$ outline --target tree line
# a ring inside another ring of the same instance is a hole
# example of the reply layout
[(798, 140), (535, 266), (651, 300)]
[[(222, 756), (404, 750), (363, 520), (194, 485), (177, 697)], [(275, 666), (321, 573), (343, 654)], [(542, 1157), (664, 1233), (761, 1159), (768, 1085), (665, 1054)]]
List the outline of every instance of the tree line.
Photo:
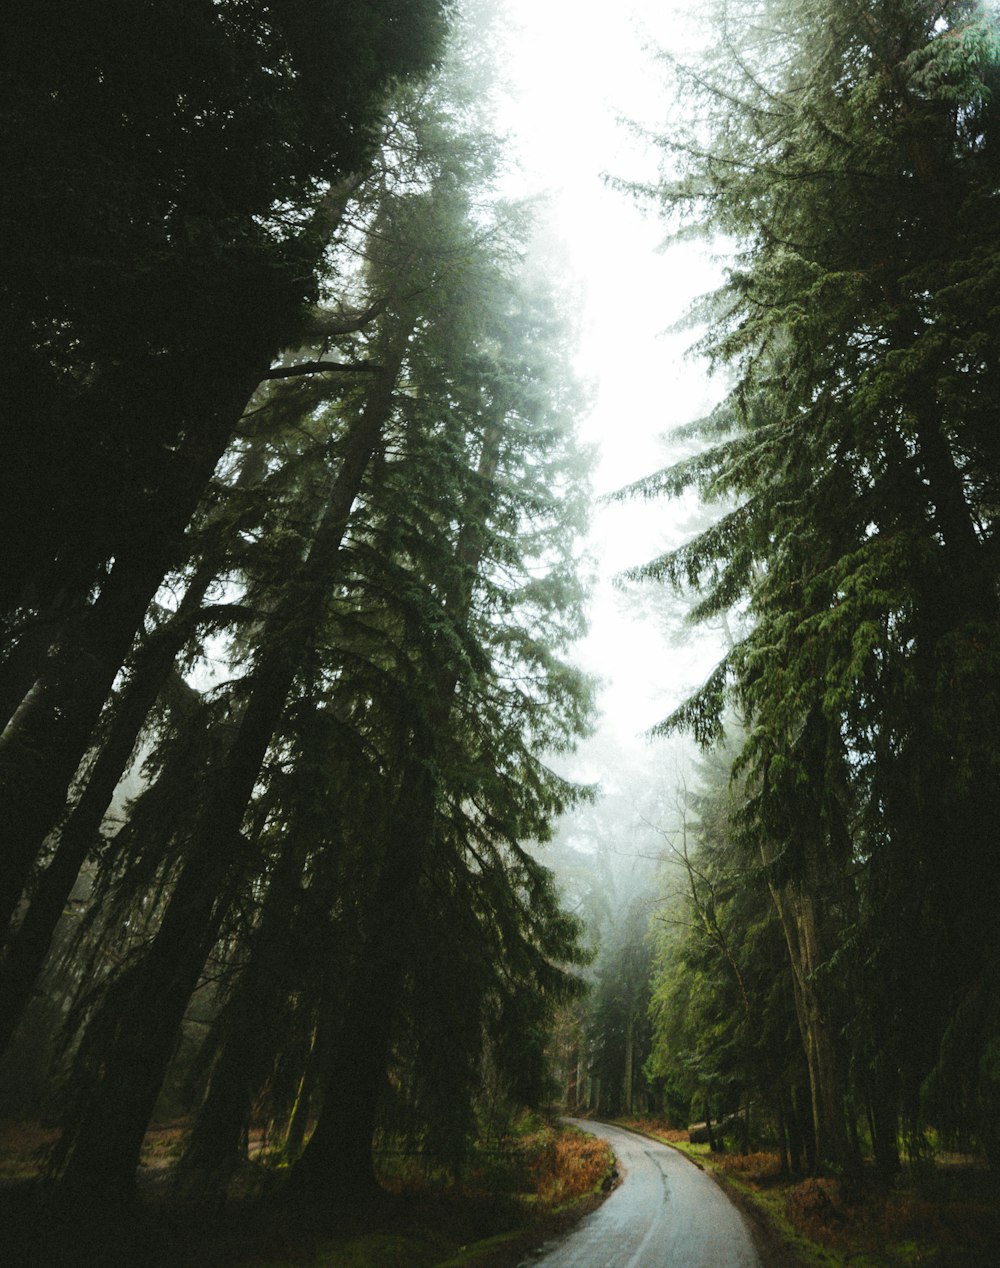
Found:
[(373, 1190), (375, 1132), (397, 1133), (458, 1164), (489, 1114), (543, 1097), (547, 1020), (578, 988), (579, 928), (526, 843), (546, 840), (556, 816), (587, 794), (546, 764), (589, 728), (591, 685), (566, 659), (583, 621), (579, 555), (590, 459), (573, 434), (585, 397), (571, 370), (571, 333), (556, 298), (530, 265), (531, 213), (495, 192), (502, 150), (484, 115), (486, 57), (440, 3), (187, 3), (176, 5), (82, 5), (58, 19), (37, 5), (5, 48), (8, 194), (2, 223), (16, 264), (4, 282), (11, 321), (10, 449), (0, 768), (4, 832), (0, 1036), (14, 1072), (46, 1046), (55, 1055), (61, 1135), (47, 1163), (52, 1199), (73, 1209), (133, 1195), (140, 1148), (151, 1118), (173, 1107), (193, 1114), (177, 1173), (192, 1192), (218, 1191), (246, 1159), (250, 1123), (264, 1124), (298, 1194), (343, 1197)]

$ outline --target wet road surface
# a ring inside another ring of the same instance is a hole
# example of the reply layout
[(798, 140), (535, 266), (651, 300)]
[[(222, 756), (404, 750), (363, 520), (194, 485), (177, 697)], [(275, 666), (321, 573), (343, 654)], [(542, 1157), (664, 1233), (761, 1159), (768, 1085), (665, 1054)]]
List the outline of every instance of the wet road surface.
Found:
[(762, 1268), (743, 1217), (719, 1186), (677, 1151), (633, 1133), (599, 1123), (569, 1120), (572, 1125), (609, 1141), (617, 1156), (624, 1183), (564, 1240), (544, 1247), (523, 1262), (522, 1268), (665, 1268)]

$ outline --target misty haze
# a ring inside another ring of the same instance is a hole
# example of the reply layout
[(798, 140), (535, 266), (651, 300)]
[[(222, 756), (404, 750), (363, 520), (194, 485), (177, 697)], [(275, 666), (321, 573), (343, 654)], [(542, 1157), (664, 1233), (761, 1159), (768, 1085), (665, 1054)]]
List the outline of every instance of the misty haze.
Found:
[(1000, 1262), (1000, 233), (1000, 13), (995, 0), (623, 0), (176, 0), (170, 3), (35, 2), (10, 17), (0, 53), (5, 451), (0, 466), (0, 918), (0, 1258), (13, 1268), (258, 1266), (734, 1268), (849, 1263), (977, 1268)]

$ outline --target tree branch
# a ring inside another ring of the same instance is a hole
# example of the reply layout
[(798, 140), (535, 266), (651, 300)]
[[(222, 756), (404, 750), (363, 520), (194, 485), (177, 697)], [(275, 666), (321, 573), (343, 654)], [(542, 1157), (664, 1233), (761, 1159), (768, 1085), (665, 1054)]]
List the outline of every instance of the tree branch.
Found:
[(386, 296), (373, 302), (363, 309), (346, 311), (317, 308), (311, 312), (304, 334), (309, 339), (331, 338), (357, 332), (361, 330), (384, 312), (390, 299)]
[(292, 365), (275, 367), (262, 377), (261, 382), (328, 372), (350, 373), (359, 372), (378, 372), (383, 368), (375, 363), (369, 361), (351, 362), (347, 363), (343, 362), (317, 360), (296, 363)]

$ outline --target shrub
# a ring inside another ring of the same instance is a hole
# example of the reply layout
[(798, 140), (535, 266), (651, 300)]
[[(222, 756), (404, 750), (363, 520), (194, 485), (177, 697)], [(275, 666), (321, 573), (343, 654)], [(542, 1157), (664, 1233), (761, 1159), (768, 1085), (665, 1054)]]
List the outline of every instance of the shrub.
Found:
[(757, 1183), (778, 1177), (782, 1173), (780, 1155), (772, 1152), (754, 1152), (746, 1154), (731, 1154), (719, 1155), (713, 1159), (714, 1168), (735, 1175), (752, 1183)]
[(786, 1214), (796, 1228), (808, 1238), (830, 1244), (838, 1244), (848, 1223), (848, 1214), (841, 1200), (839, 1184), (836, 1180), (811, 1178), (794, 1187), (789, 1193), (786, 1202)]
[(591, 1192), (598, 1187), (611, 1172), (614, 1160), (613, 1152), (607, 1143), (575, 1131), (567, 1131), (553, 1137), (538, 1153), (532, 1167), (532, 1178), (534, 1191), (540, 1201), (550, 1205), (558, 1205)]
[(689, 1138), (687, 1130), (674, 1128), (665, 1122), (649, 1119), (629, 1119), (628, 1124), (638, 1130), (668, 1142), (687, 1142)]

